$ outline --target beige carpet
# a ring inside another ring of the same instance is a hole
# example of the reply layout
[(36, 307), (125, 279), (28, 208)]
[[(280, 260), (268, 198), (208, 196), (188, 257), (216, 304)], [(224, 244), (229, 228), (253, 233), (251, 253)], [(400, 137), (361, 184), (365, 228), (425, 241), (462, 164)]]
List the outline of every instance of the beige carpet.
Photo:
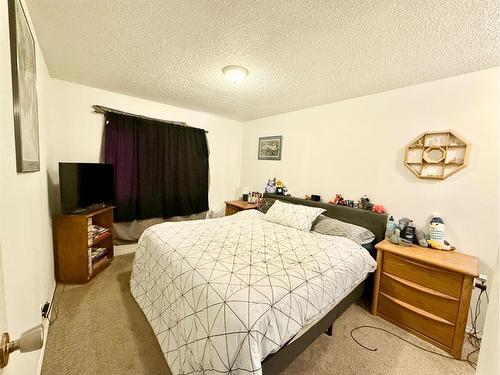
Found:
[[(50, 328), (42, 372), (43, 375), (79, 375), (83, 374), (110, 375), (118, 374), (151, 375), (170, 374), (159, 346), (149, 325), (129, 291), (129, 281), (133, 255), (117, 256), (108, 268), (87, 285), (58, 287), (55, 300), (61, 296), (51, 318), (57, 318)], [(370, 330), (360, 331), (356, 335), (365, 345), (378, 348), (377, 352), (370, 352), (358, 346), (350, 337), (350, 329), (360, 325), (375, 325), (391, 330), (414, 342), (433, 350), (440, 351), (379, 318), (371, 316), (362, 306), (353, 305), (335, 322), (333, 336), (322, 335), (285, 370), (281, 375), (304, 374), (442, 374), (473, 374), (474, 370), (467, 363), (444, 358), (426, 353), (382, 332)], [(464, 353), (470, 351), (468, 344), (464, 349)]]

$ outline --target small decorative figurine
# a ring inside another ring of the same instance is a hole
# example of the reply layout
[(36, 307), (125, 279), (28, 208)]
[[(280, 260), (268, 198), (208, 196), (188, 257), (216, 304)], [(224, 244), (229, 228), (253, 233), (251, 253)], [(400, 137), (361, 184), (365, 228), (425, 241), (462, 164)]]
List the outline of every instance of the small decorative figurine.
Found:
[(429, 227), (429, 235), (430, 239), (427, 241), (430, 246), (435, 249), (444, 250), (453, 250), (453, 248), (445, 239), (445, 226), (444, 222), (441, 217), (435, 216), (431, 220)]

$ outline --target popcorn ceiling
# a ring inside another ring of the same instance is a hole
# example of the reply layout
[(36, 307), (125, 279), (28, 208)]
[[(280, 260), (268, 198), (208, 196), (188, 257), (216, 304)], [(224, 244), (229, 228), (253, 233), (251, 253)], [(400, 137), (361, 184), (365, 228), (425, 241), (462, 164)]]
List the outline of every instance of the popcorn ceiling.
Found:
[[(82, 0), (78, 1), (26, 0), (49, 71), (52, 77), (106, 90), (196, 110), (209, 112), (244, 121), (370, 94), (493, 67), (499, 64), (499, 37), (498, 0), (467, 1), (448, 1), (438, 0), (416, 1), (385, 0), (373, 1), (326, 0), (294, 1), (245, 1), (241, 0), (193, 1)], [(237, 85), (226, 80), (220, 70), (231, 63), (243, 66), (251, 72), (246, 80)]]

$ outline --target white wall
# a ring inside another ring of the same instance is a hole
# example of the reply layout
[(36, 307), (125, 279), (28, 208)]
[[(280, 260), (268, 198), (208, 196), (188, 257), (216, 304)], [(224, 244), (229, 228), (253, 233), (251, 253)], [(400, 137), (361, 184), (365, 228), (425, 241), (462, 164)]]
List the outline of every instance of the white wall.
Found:
[(58, 178), (57, 163), (61, 161), (96, 162), (100, 161), (104, 120), (103, 114), (93, 113), (92, 105), (97, 104), (141, 115), (162, 119), (185, 122), (191, 126), (205, 129), (209, 131), (207, 136), (210, 150), (210, 176), (209, 205), (211, 210), (221, 214), (224, 207), (224, 201), (236, 197), (240, 184), (241, 152), (242, 123), (205, 113), (157, 103), (59, 80), (53, 79), (50, 82), (50, 96), (53, 103), (51, 110), (51, 120), (53, 129), (51, 141), (53, 161), (49, 168), (51, 182), (53, 186), (51, 195), (52, 207), (58, 207)]
[(492, 281), (489, 284), (489, 288), (490, 302), (488, 307), (486, 319), (477, 369), (477, 375), (498, 375), (500, 372), (500, 357), (499, 359), (500, 347), (499, 343), (500, 329), (499, 323), (500, 319), (500, 311), (499, 307), (500, 295), (499, 279), (500, 275), (500, 260), (497, 259), (495, 274)]
[[(306, 194), (320, 194), (326, 202), (337, 193), (342, 193), (345, 198), (358, 200), (365, 193), (377, 203), (382, 203), (396, 218), (411, 217), (418, 226), (425, 226), (430, 215), (434, 213), (442, 215), (446, 223), (447, 237), (459, 250), (480, 257), (481, 271), (491, 278), (496, 257), (498, 238), (498, 116), (497, 107), (500, 99), (497, 83), (500, 69), (496, 68), (386, 92), (251, 121), (244, 124), (244, 135), (241, 183), (262, 191), (268, 178), (281, 178), (293, 196), (302, 197)], [(453, 129), (473, 144), (469, 167), (443, 181), (417, 179), (403, 164), (404, 147), (423, 131)], [(282, 161), (257, 161), (258, 136), (283, 135)]]
[[(490, 299), (490, 302), (488, 307), (484, 329), (484, 334), (482, 338), (480, 354), (476, 373), (479, 375), (496, 375), (500, 374), (500, 290), (500, 257), (497, 252), (497, 260), (495, 270), (495, 274), (490, 282), (488, 287)], [(500, 106), (497, 106), (497, 113), (499, 114), (498, 123), (500, 127)], [(497, 79), (497, 86), (500, 87), (500, 75)], [(498, 146), (500, 150), (500, 136), (498, 139)], [(499, 156), (499, 171), (500, 169), (500, 154)], [(500, 240), (497, 247), (500, 250)], [(500, 185), (498, 192), (500, 197)]]
[[(46, 170), (48, 155), (48, 142), (50, 136), (48, 124), (47, 101), (49, 76), (41, 53), (37, 45), (37, 83), (39, 114), (40, 155), (41, 159), (40, 172), (21, 174), (16, 174), (16, 168), (12, 98), (7, 2), (3, 0), (0, 4), (0, 146), (1, 153), (0, 166), (0, 235), (1, 267), (0, 271), (3, 275), (6, 324), (12, 339), (18, 338), (22, 332), (41, 322), (40, 304), (51, 299), (54, 286), (53, 260), (51, 226), (48, 204), (47, 175)], [(35, 374), (39, 365), (40, 351), (24, 354), (16, 353), (11, 356), (8, 367), (4, 368), (4, 374)]]

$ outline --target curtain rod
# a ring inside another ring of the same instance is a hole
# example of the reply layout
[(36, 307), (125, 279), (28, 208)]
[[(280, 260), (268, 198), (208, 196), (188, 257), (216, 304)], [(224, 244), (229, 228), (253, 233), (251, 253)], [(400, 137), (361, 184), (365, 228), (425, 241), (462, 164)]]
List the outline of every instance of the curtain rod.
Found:
[[(112, 113), (116, 114), (129, 116), (138, 118), (148, 120), (165, 123), (178, 126), (193, 128), (184, 122), (173, 121), (157, 119), (145, 116), (135, 114), (126, 112), (111, 108), (99, 105), (93, 105), (94, 111), (101, 114)], [(206, 134), (209, 131), (204, 130)], [(204, 129), (199, 129), (202, 130)]]

